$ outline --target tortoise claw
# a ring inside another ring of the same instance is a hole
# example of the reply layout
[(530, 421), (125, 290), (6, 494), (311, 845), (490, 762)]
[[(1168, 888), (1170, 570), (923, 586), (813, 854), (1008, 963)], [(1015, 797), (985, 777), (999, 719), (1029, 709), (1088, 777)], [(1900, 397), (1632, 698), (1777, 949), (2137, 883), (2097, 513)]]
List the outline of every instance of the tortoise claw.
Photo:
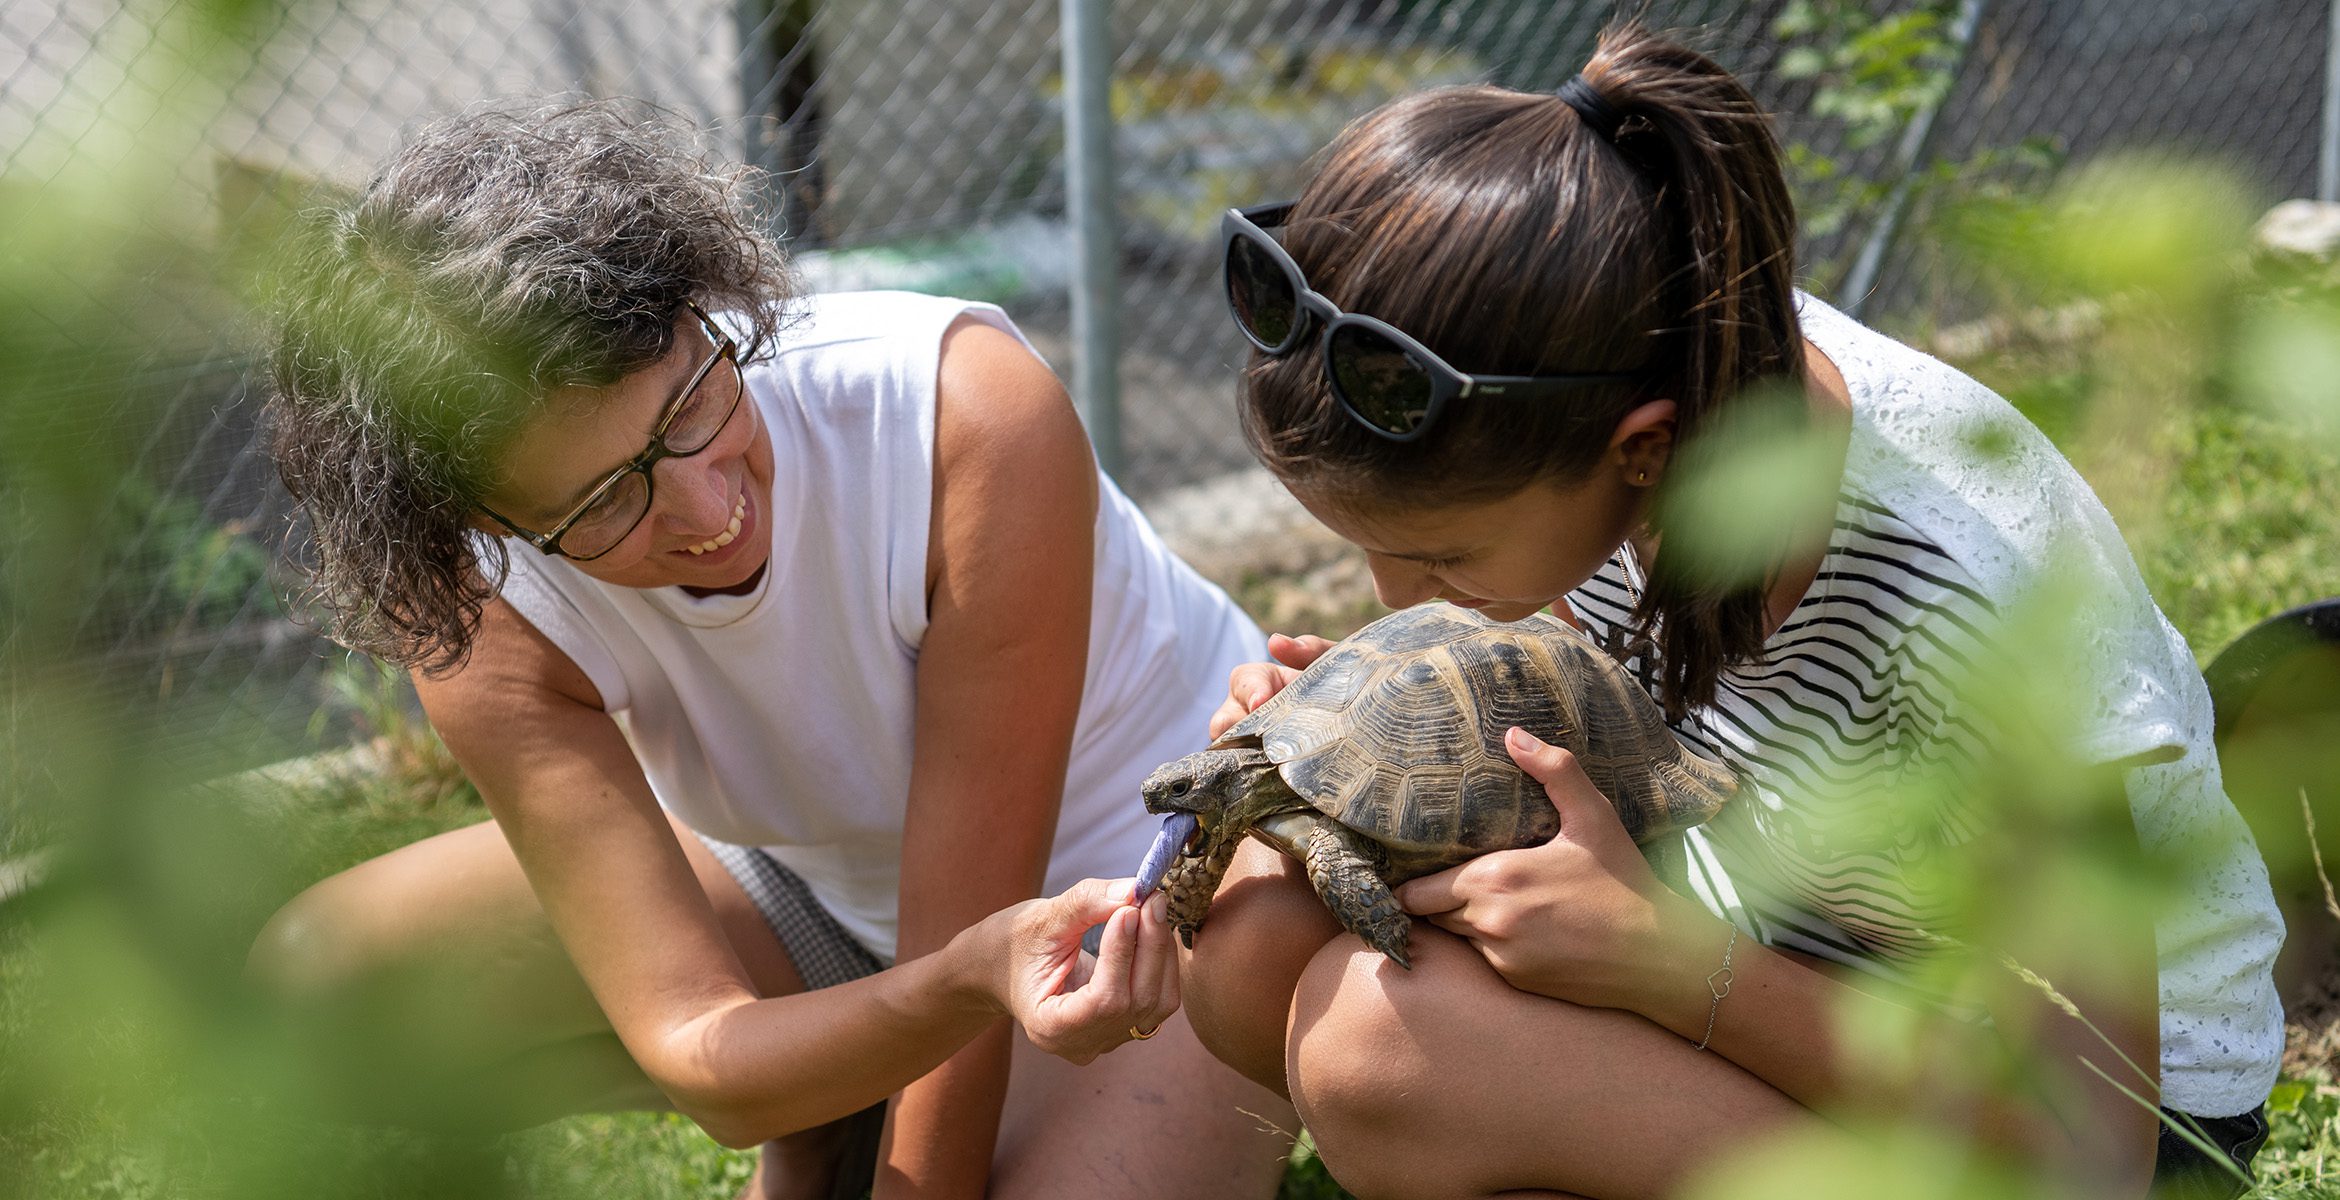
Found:
[(1354, 928), (1354, 932), (1371, 947), (1404, 968), (1411, 970), (1410, 958), (1407, 951), (1412, 920), (1392, 903), (1384, 910), (1380, 905)]

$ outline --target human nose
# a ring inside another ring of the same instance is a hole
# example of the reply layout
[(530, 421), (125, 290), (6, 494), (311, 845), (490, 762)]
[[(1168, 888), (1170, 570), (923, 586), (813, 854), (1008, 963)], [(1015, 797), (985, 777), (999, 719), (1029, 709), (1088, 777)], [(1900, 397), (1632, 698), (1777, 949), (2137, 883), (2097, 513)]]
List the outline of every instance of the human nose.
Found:
[(716, 536), (728, 526), (736, 503), (729, 476), (713, 461), (697, 458), (667, 457), (652, 468), (657, 475), (657, 494), (663, 525), (682, 536), (699, 538)]
[(1368, 567), (1374, 582), (1377, 600), (1384, 606), (1393, 609), (1402, 609), (1431, 600), (1439, 594), (1444, 585), (1434, 573), (1404, 561), (1368, 554)]

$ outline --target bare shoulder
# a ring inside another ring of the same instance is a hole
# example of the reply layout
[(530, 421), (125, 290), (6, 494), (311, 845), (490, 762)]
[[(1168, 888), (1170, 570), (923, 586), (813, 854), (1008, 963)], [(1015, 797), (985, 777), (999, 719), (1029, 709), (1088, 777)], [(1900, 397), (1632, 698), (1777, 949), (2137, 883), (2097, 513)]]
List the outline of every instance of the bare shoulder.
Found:
[(1022, 475), (1033, 484), (1077, 481), (1093, 500), (1094, 461), (1086, 433), (1064, 387), (1046, 364), (1012, 334), (971, 315), (961, 315), (944, 334), (937, 380), (936, 470), (939, 481), (970, 473), (1011, 479)]
[[(1098, 473), (1085, 430), (1064, 389), (1048, 367), (1009, 331), (964, 315), (945, 334), (938, 373), (934, 482), (927, 564), (929, 611), (940, 627), (963, 628), (954, 618), (978, 612), (1002, 626), (1058, 620), (1067, 629), (1085, 618), (1091, 571), (1092, 534), (1099, 507)], [(1059, 583), (1061, 605), (1042, 604), (1046, 580)]]

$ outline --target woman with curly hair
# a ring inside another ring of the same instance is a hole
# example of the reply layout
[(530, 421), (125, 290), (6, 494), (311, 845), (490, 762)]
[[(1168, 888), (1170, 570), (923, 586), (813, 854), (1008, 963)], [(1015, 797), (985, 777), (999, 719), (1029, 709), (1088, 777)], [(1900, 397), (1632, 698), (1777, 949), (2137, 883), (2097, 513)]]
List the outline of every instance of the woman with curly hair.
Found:
[[(767, 1145), (752, 1194), (818, 1195), (868, 1176), (841, 1119), (892, 1098), (877, 1195), (1268, 1195), (1282, 1157), (1255, 1117), (1281, 1103), (1208, 1057), (1182, 1019), (1158, 902), (1135, 908), (1115, 876), (1139, 859), (1149, 833), (1135, 787), (1148, 766), (1193, 747), (1229, 669), (1261, 652), (1256, 628), (1165, 548), (1100, 471), (1061, 386), (996, 307), (901, 293), (799, 297), (747, 199), (747, 178), (688, 149), (681, 131), (604, 103), (479, 111), (424, 130), (287, 269), (273, 355), (275, 456), (310, 525), (316, 592), (341, 642), (411, 668), (428, 717), (484, 796), (494, 821), (410, 845), (317, 884), (276, 915), (253, 952), (254, 972), (333, 1038), (394, 1118), (520, 1124), (587, 1109), (672, 1105), (728, 1146)], [(1081, 1070), (1012, 1040), (1003, 1013), (1071, 1064), (1143, 1040)]]

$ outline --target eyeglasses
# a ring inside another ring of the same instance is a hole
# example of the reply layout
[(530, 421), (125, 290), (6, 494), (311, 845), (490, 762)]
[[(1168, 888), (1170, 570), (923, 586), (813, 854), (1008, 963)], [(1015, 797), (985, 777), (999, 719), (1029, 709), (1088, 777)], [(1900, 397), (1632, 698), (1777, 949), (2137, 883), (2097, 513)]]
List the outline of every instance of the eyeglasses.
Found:
[[(590, 561), (610, 552), (629, 535), (649, 511), (653, 493), (652, 468), (663, 459), (691, 456), (705, 449), (729, 423), (745, 391), (739, 371), (736, 345), (695, 302), (684, 302), (716, 346), (661, 414), (646, 448), (607, 476), (549, 532), (537, 535), (482, 505), (482, 512), (546, 555), (561, 555), (576, 561)], [(727, 380), (705, 386), (718, 363), (727, 359), (733, 364)]]
[(1342, 312), (1324, 296), (1308, 288), (1299, 266), (1266, 230), (1286, 225), (1295, 204), (1285, 202), (1228, 210), (1222, 218), (1224, 284), (1234, 321), (1251, 343), (1268, 356), (1283, 356), (1297, 347), (1311, 318), (1323, 324), (1321, 347), (1325, 376), (1335, 398), (1349, 415), (1380, 436), (1405, 443), (1422, 437), (1450, 401), (1474, 397), (1533, 399), (1549, 397), (1589, 385), (1630, 381), (1631, 373), (1588, 373), (1536, 376), (1472, 375), (1455, 369), (1415, 339), (1378, 318)]

